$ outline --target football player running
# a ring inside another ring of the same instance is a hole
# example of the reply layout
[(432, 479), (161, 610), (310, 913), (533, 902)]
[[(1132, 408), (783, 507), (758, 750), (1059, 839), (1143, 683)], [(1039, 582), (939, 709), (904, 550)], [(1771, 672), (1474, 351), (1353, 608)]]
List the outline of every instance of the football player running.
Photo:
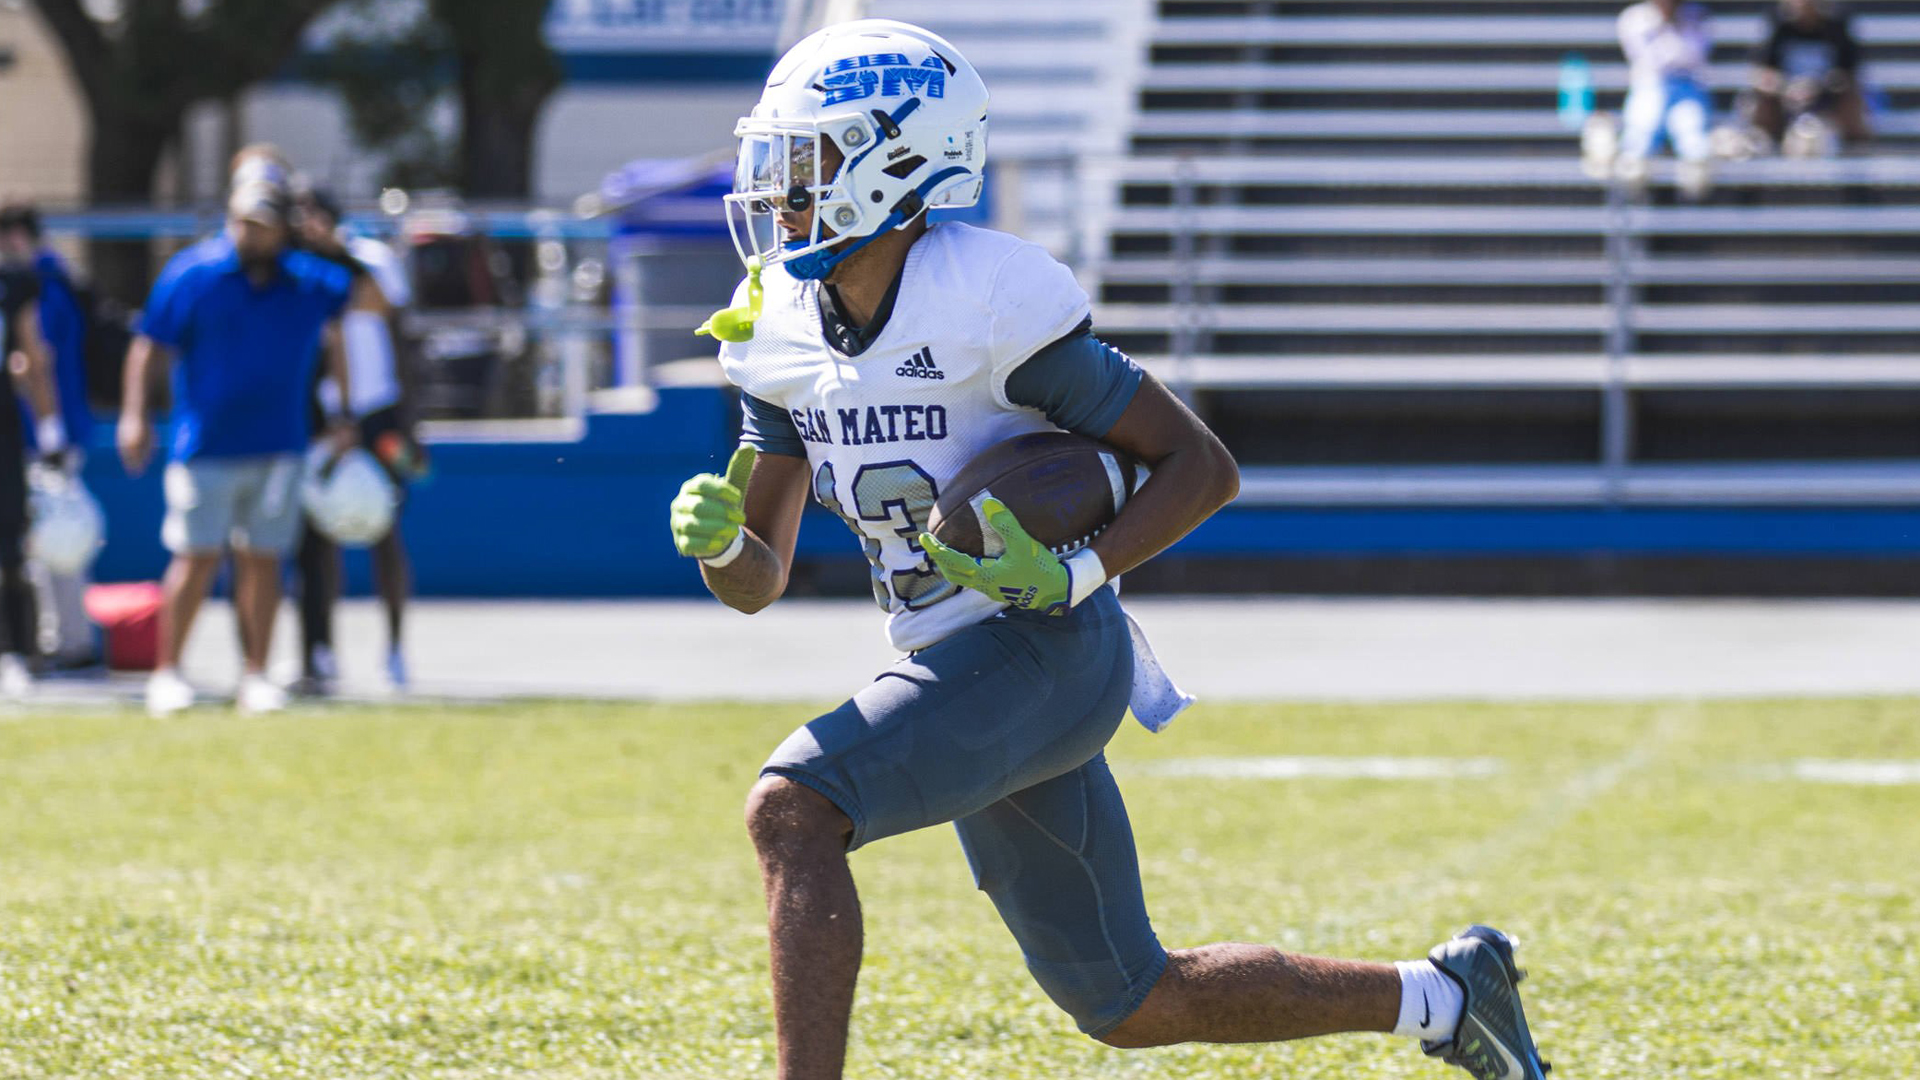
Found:
[[(803, 506), (810, 496), (841, 516), (863, 541), (891, 642), (909, 655), (840, 707), (803, 725), (771, 754), (747, 800), (746, 822), (762, 871), (769, 914), (773, 998), (781, 1080), (841, 1077), (863, 934), (848, 852), (885, 837), (952, 821), (976, 879), (1020, 944), (1032, 976), (1086, 1034), (1115, 1047), (1280, 1040), (1348, 1031), (1399, 1032), (1481, 1079), (1538, 1080), (1543, 1071), (1521, 1010), (1509, 938), (1477, 925), (1417, 961), (1383, 964), (1300, 956), (1249, 943), (1166, 951), (1149, 925), (1127, 813), (1102, 751), (1128, 708), (1155, 727), (1186, 702), (1164, 679), (1107, 583), (1168, 547), (1237, 495), (1238, 467), (1217, 438), (1158, 381), (1092, 334), (1089, 299), (1066, 267), (1019, 238), (958, 223), (928, 224), (926, 209), (974, 205), (984, 180), (987, 91), (953, 45), (924, 29), (883, 19), (828, 27), (797, 44), (773, 69), (757, 107), (737, 125), (741, 154), (728, 217), (750, 276), (711, 324), (727, 377), (743, 391), (743, 442), (724, 472), (690, 479), (672, 505), (672, 536), (722, 602), (750, 614), (777, 600), (786, 586)], [(1007, 554), (977, 560), (940, 546), (924, 530), (939, 492), (978, 452), (1014, 435), (1060, 428), (1102, 440), (1147, 464), (1152, 474), (1093, 543), (1062, 560), (1030, 543), (1010, 512), (988, 500), (985, 515)]]

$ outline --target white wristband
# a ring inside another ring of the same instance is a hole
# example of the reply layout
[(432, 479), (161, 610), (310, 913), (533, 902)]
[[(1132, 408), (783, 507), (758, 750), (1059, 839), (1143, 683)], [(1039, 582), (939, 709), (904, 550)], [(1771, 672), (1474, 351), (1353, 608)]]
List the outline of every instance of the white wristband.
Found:
[(744, 538), (745, 534), (743, 529), (736, 532), (735, 537), (725, 550), (714, 556), (701, 558), (701, 563), (714, 568), (723, 568), (738, 558), (745, 546)]
[(67, 448), (68, 443), (66, 429), (61, 417), (54, 415), (49, 415), (38, 420), (36, 424), (36, 442), (39, 452), (43, 454), (56, 454)]
[(1069, 607), (1076, 607), (1103, 586), (1108, 579), (1104, 566), (1096, 553), (1088, 546), (1076, 552), (1064, 561), (1069, 577)]

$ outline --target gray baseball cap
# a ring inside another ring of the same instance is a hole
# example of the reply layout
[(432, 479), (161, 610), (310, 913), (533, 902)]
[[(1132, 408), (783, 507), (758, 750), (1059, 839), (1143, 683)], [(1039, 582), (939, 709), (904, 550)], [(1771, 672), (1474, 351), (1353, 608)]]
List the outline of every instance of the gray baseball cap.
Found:
[(291, 214), (291, 197), (284, 187), (262, 181), (249, 181), (236, 186), (230, 196), (227, 209), (230, 219), (254, 221), (271, 226), (282, 227), (288, 225)]

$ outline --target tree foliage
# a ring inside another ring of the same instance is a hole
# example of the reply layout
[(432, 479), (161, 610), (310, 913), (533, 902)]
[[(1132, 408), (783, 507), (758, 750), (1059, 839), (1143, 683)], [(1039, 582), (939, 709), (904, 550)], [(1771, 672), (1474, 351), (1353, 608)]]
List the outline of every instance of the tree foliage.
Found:
[[(124, 0), (113, 19), (96, 18), (82, 0), (33, 0), (59, 40), (95, 125), (94, 145), (119, 142), (128, 134), (159, 135), (163, 143), (175, 135), (187, 109), (198, 101), (224, 99), (271, 74), (293, 53), (309, 23), (336, 0), (209, 0), (190, 15), (180, 0)], [(152, 179), (150, 168), (145, 175), (115, 173), (89, 176), (106, 190), (95, 190), (94, 198), (149, 195)]]
[[(433, 121), (443, 102), (452, 96), (453, 53), (447, 33), (422, 10), (422, 17), (403, 27), (347, 28), (331, 40), (325, 55), (317, 59), (314, 73), (319, 81), (337, 90), (346, 108), (349, 128), (357, 145), (382, 155), (387, 163), (381, 182), (407, 188), (452, 186), (459, 182), (456, 140), (442, 135)], [(378, 0), (349, 0), (356, 8), (372, 9)]]
[(454, 49), (462, 113), (461, 156), (463, 187), (470, 197), (524, 197), (531, 192), (535, 131), (544, 102), (562, 80), (562, 70), (543, 32), (549, 0), (428, 0), (434, 20), (446, 29)]
[[(402, 29), (373, 30), (336, 39), (323, 63), (322, 78), (342, 92), (357, 141), (388, 156), (387, 182), (409, 186), (453, 182), (468, 196), (479, 198), (523, 198), (531, 192), (534, 138), (541, 109), (561, 80), (561, 69), (543, 34), (548, 0), (428, 0), (420, 20)], [(451, 141), (440, 136), (433, 122), (437, 106), (449, 96), (458, 103), (458, 128)], [(356, 0), (370, 6), (377, 0)]]
[[(272, 73), (294, 53), (307, 26), (336, 0), (212, 0), (189, 6), (178, 0), (121, 0), (111, 17), (97, 16), (84, 0), (32, 0), (58, 39), (86, 105), (92, 127), (86, 169), (91, 199), (98, 204), (150, 202), (158, 163), (177, 138), (188, 109), (200, 101), (226, 99)], [(96, 246), (93, 262), (96, 284), (111, 295), (131, 300), (145, 284), (145, 260)]]

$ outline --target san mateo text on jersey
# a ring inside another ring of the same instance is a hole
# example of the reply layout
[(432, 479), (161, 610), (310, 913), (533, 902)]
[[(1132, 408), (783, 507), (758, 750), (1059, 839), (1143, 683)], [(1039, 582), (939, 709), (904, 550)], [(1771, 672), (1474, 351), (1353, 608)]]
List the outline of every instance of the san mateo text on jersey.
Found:
[[(999, 599), (955, 586), (940, 576), (917, 543), (946, 484), (984, 449), (1015, 435), (1055, 429), (1043, 409), (1007, 398), (1007, 381), (1024, 362), (1089, 319), (1090, 300), (1069, 269), (1041, 248), (1010, 235), (957, 222), (935, 223), (907, 250), (890, 315), (857, 353), (844, 353), (827, 337), (819, 283), (794, 277), (779, 263), (765, 270), (763, 312), (750, 341), (722, 343), (719, 359), (729, 381), (792, 427), (773, 436), (789, 455), (804, 448), (817, 501), (840, 517), (858, 537), (871, 566), (875, 601), (889, 612), (888, 639), (902, 651), (920, 650), (1000, 610)], [(735, 290), (735, 306), (745, 303), (747, 283)]]
[[(836, 444), (854, 446), (900, 442), (937, 441), (948, 438), (948, 415), (945, 407), (937, 404), (886, 404), (849, 408), (827, 408), (791, 409), (790, 414), (803, 441), (828, 445)], [(839, 436), (836, 441), (830, 413), (837, 417)]]

